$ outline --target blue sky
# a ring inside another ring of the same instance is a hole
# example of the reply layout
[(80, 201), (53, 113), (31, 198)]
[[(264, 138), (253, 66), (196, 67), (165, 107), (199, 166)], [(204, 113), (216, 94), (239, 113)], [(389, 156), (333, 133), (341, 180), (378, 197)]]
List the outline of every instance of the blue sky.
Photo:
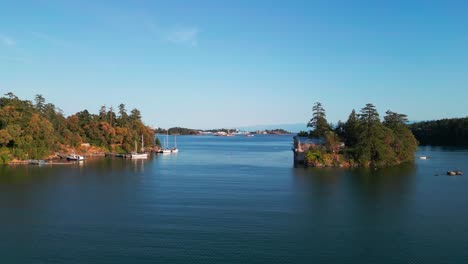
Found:
[(0, 93), (11, 91), (23, 98), (30, 99), (40, 93), (69, 115), (85, 108), (96, 113), (101, 105), (116, 106), (123, 101), (129, 109), (136, 107), (141, 110), (145, 123), (162, 127), (181, 126), (199, 128), (249, 126), (263, 124), (281, 124), (306, 122), (310, 116), (312, 104), (318, 100), (324, 104), (330, 121), (345, 120), (352, 108), (359, 109), (369, 102), (375, 103), (382, 116), (387, 109), (408, 114), (410, 121), (467, 116), (466, 103), (468, 96), (468, 2), (464, 1), (170, 1), (15, 1), (0, 1)]

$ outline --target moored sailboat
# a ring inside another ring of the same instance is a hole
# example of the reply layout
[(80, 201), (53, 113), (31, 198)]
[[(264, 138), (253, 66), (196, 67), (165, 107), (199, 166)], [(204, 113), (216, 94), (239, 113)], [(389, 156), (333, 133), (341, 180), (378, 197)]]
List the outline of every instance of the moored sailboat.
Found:
[(137, 150), (137, 142), (135, 139), (135, 150), (134, 152), (130, 154), (131, 159), (147, 159), (148, 157), (148, 153), (144, 153), (144, 145), (143, 134), (142, 136), (142, 140), (141, 153), (138, 153)]
[(166, 137), (164, 144), (164, 148), (160, 149), (159, 152), (159, 153), (163, 154), (167, 154), (171, 153), (171, 151), (168, 147), (168, 132), (167, 130)]

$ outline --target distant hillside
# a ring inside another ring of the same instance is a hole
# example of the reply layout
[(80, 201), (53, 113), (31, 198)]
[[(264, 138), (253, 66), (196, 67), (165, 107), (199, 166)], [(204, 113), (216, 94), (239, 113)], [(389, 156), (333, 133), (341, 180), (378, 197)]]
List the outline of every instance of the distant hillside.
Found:
[(468, 146), (468, 117), (463, 118), (458, 118), (446, 119), (431, 121), (417, 122), (410, 125), (411, 130), (421, 145), (446, 146)]
[(285, 134), (290, 134), (292, 133), (283, 129), (274, 129), (272, 130), (266, 130), (264, 131), (268, 134), (274, 134), (278, 135)]
[(153, 131), (157, 134), (165, 134), (167, 133), (171, 135), (194, 135), (198, 134), (198, 130), (187, 128), (178, 127), (175, 127), (167, 129), (158, 128)]
[(296, 133), (303, 130), (307, 130), (306, 124), (304, 123), (297, 123), (293, 124), (286, 124), (266, 125), (260, 125), (250, 126), (240, 127), (237, 129), (244, 131), (256, 131), (261, 130), (259, 131), (268, 130), (273, 130), (280, 129), (294, 133)]

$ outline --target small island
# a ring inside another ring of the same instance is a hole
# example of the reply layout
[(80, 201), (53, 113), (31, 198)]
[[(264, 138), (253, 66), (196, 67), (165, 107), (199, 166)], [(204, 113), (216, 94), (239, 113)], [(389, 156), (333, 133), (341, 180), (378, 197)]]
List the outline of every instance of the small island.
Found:
[(407, 125), (408, 120), (406, 115), (387, 111), (382, 123), (374, 104), (368, 104), (357, 113), (354, 109), (346, 122), (339, 121), (335, 127), (327, 122), (325, 110), (320, 102), (314, 103), (312, 117), (307, 125), (312, 130), (308, 131), (301, 131), (294, 139), (294, 159), (295, 165), (302, 164), (315, 167), (386, 167), (414, 161), (414, 155), (417, 150), (418, 142)]

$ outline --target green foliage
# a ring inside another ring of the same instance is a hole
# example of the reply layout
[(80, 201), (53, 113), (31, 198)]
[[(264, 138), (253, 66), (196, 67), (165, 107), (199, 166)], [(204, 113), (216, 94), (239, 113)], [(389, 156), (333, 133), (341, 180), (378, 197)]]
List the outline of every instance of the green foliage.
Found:
[(319, 164), (323, 162), (322, 157), (323, 154), (319, 149), (315, 148), (311, 148), (306, 152), (305, 157), (305, 159), (308, 164)]
[(11, 156), (10, 151), (7, 147), (1, 147), (0, 150), (0, 164), (6, 164), (11, 160)]
[(171, 135), (194, 135), (198, 134), (198, 131), (192, 129), (179, 127), (172, 127), (174, 128), (169, 128), (168, 133)]
[[(306, 162), (316, 166), (337, 166), (347, 163), (350, 167), (355, 165), (379, 167), (390, 166), (406, 162), (410, 162), (414, 160), (414, 155), (417, 150), (418, 142), (409, 128), (406, 124), (408, 121), (406, 115), (397, 113), (391, 111), (387, 111), (383, 122), (380, 121), (379, 115), (374, 105), (370, 104), (366, 104), (357, 115), (353, 109), (346, 123), (339, 122), (334, 131), (329, 131), (317, 132), (317, 118), (313, 123), (315, 135), (320, 134), (324, 137), (325, 141), (323, 145), (309, 149), (306, 153)], [(319, 113), (323, 112), (320, 104), (316, 104)], [(341, 149), (341, 143), (345, 143), (346, 149)], [(314, 116), (324, 116), (321, 113)]]
[(459, 146), (468, 147), (468, 117), (460, 118), (446, 119), (431, 121), (420, 122), (410, 125), (410, 127), (420, 144), (424, 145), (445, 146)]
[(122, 154), (129, 153), (123, 149), (122, 146), (118, 145), (114, 147), (113, 152), (120, 154)]
[(325, 142), (324, 146), (327, 152), (330, 153), (338, 153), (338, 152), (340, 148), (340, 139), (337, 134), (331, 131), (327, 131), (325, 135)]
[(316, 102), (313, 107), (312, 109), (313, 115), (309, 122), (308, 121), (307, 127), (311, 127), (312, 129), (310, 133), (310, 137), (324, 137), (326, 133), (326, 132), (330, 130), (330, 126), (327, 121), (326, 119), (326, 115), (325, 111), (320, 102)]
[(365, 107), (361, 109), (360, 113), (358, 116), (360, 121), (368, 126), (370, 126), (374, 124), (380, 123), (379, 115), (374, 105), (370, 103), (367, 103)]
[(355, 157), (361, 166), (372, 166), (379, 167), (388, 166), (413, 161), (415, 153), (417, 149), (417, 142), (413, 135), (405, 123), (407, 122), (406, 115), (396, 113), (389, 110), (384, 118), (384, 123), (380, 122), (378, 113), (372, 104), (367, 104), (361, 111), (359, 115), (359, 121), (357, 125), (357, 140), (355, 144), (350, 147), (355, 147)]
[(155, 140), (155, 145), (159, 147), (161, 147), (161, 143), (159, 138), (157, 136)]
[(348, 146), (353, 146), (357, 143), (358, 137), (358, 129), (359, 121), (356, 113), (354, 108), (349, 116), (347, 121), (344, 126), (344, 133), (340, 136), (345, 139), (345, 145)]
[(268, 129), (264, 131), (268, 134), (279, 135), (291, 134), (292, 133), (283, 129), (274, 129), (268, 130)]
[(396, 113), (389, 110), (385, 113), (387, 114), (384, 118), (384, 125), (388, 126), (389, 127), (394, 127), (407, 124), (408, 122), (407, 115), (403, 114)]
[(108, 112), (105, 106), (101, 107), (98, 115), (91, 114), (85, 110), (65, 118), (61, 110), (56, 108), (53, 104), (47, 103), (42, 95), (36, 95), (34, 106), (30, 101), (21, 100), (11, 92), (0, 98), (0, 163), (9, 161), (13, 158), (22, 159), (41, 159), (47, 156), (63, 147), (79, 147), (81, 143), (86, 143), (111, 150), (112, 146), (124, 152), (130, 152), (134, 147), (134, 140), (141, 142), (141, 134), (145, 140), (145, 146), (153, 146), (154, 132), (142, 123), (140, 111), (133, 109), (130, 119), (127, 115), (123, 103), (119, 109), (120, 116), (116, 118), (112, 108)]

